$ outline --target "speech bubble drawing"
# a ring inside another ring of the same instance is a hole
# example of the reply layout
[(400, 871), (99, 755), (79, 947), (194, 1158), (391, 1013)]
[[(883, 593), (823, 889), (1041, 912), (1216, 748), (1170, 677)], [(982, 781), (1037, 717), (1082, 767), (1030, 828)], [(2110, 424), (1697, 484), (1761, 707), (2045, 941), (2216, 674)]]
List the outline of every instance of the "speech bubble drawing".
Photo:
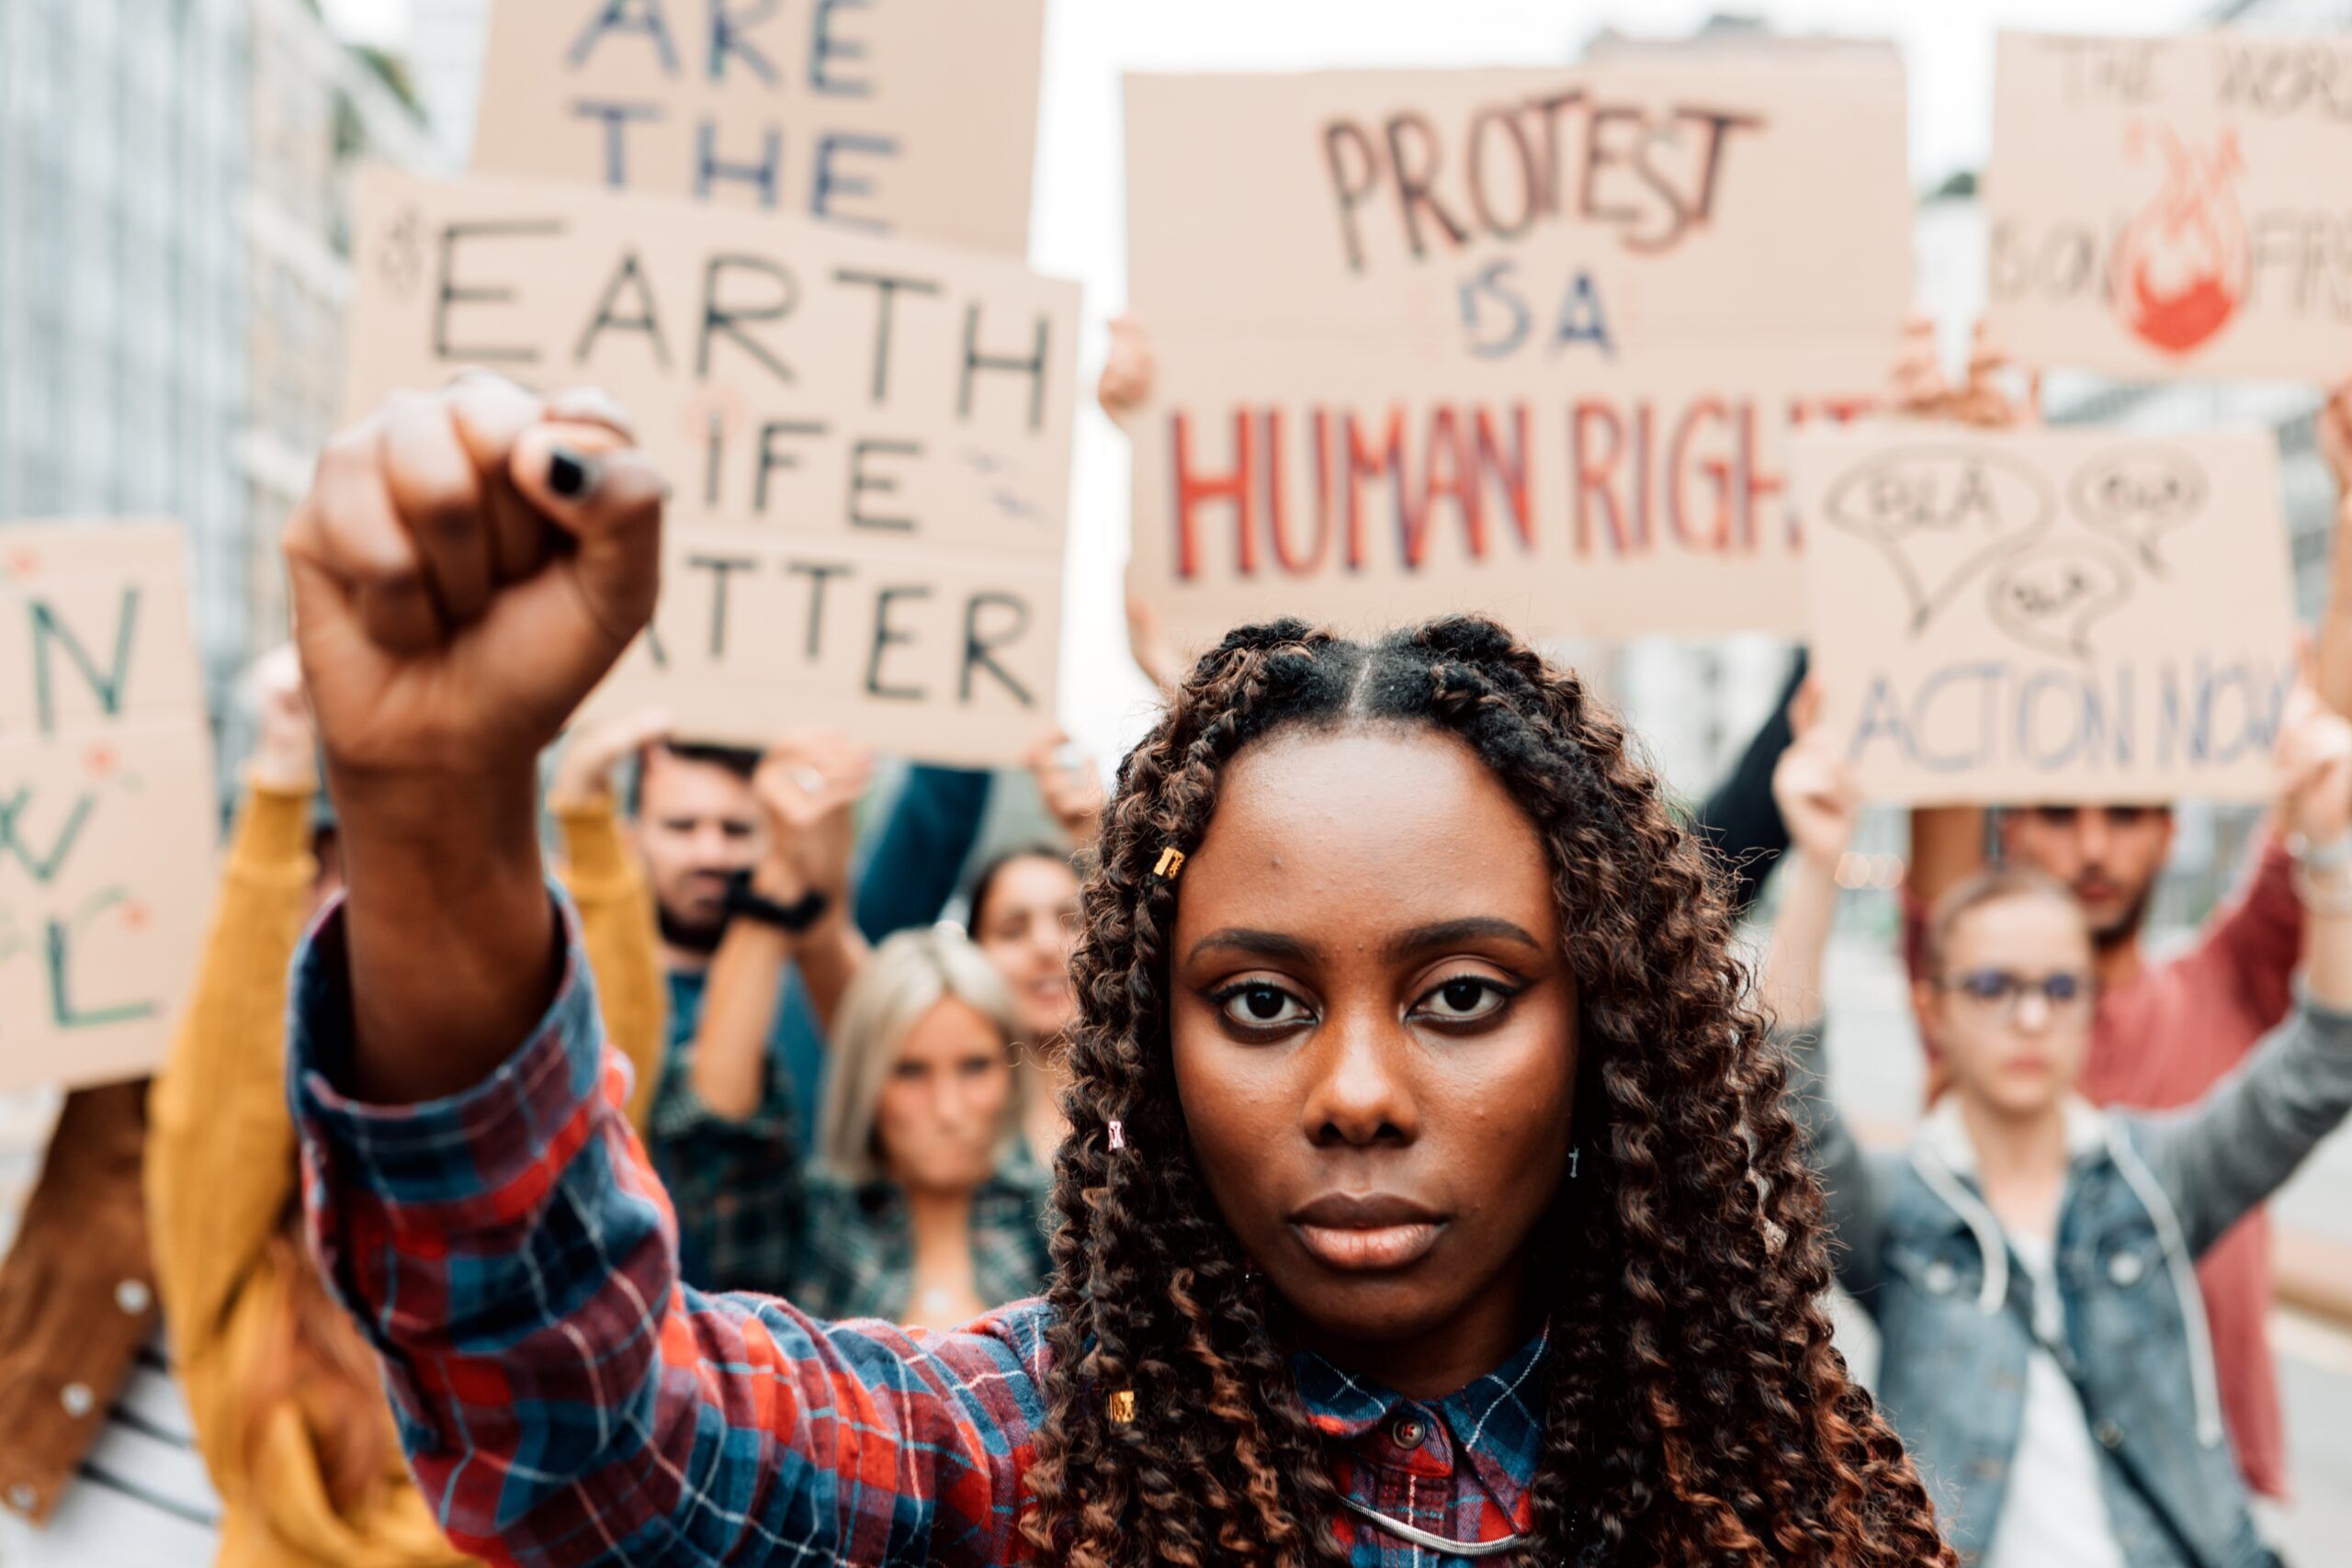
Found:
[(2021, 549), (2049, 529), (2057, 500), (2043, 477), (2028, 463), (1956, 443), (1901, 448), (1879, 453), (1837, 479), (1823, 502), (1826, 521), (1876, 544), (1894, 567), (1911, 610), (1909, 630), (1917, 636), (1967, 582), (1991, 563)]
[(2088, 662), (2096, 656), (2089, 636), (2094, 625), (2129, 602), (2136, 583), (2129, 559), (2096, 539), (2071, 536), (2033, 546), (2005, 563), (1988, 584), (1990, 618), (1997, 627), (2027, 648)]
[(2077, 471), (2068, 486), (2074, 509), (2085, 523), (2131, 547), (2151, 572), (2162, 577), (2165, 569), (2157, 544), (2163, 536), (2196, 517), (2205, 502), (2209, 485), (2201, 468), (2187, 454), (2155, 444), (2142, 444), (2102, 454)]

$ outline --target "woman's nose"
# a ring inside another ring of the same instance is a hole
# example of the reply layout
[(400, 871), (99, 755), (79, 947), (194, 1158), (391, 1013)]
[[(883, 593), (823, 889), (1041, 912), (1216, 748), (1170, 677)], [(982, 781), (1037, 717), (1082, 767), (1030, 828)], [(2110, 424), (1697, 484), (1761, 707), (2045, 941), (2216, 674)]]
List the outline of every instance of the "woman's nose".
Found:
[(1338, 1015), (1326, 1025), (1319, 1043), (1324, 1048), (1310, 1058), (1315, 1073), (1305, 1104), (1305, 1130), (1310, 1140), (1340, 1142), (1363, 1147), (1384, 1141), (1409, 1142), (1418, 1135), (1418, 1115), (1409, 1088), (1399, 1068), (1407, 1044), (1401, 1027), (1392, 1019)]

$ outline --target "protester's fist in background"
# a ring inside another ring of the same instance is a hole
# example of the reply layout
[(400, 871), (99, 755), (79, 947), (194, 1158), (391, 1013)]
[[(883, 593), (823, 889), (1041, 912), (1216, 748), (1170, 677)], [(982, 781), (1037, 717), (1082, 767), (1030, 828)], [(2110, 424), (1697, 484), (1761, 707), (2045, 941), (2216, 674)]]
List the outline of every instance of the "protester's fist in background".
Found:
[(1041, 737), (1024, 754), (1024, 761), (1037, 784), (1043, 804), (1075, 848), (1090, 847), (1099, 836), (1102, 819), (1108, 802), (1099, 770), (1091, 759), (1075, 753), (1069, 734), (1057, 728)]
[(497, 377), (474, 372), (433, 395), (398, 394), (329, 445), (284, 536), (298, 645), (329, 764), (340, 778), (482, 776), (528, 767), (649, 618), (657, 594), (662, 481), (609, 400), (583, 390), (544, 400)]
[(839, 907), (846, 905), (854, 838), (853, 809), (871, 782), (875, 760), (871, 749), (835, 731), (800, 731), (785, 734), (765, 754), (752, 784), (770, 824), (769, 848), (754, 875), (756, 889), (770, 898), (788, 903), (812, 890), (822, 892)]
[(258, 724), (254, 750), (247, 764), (248, 777), (263, 787), (296, 794), (317, 789), (317, 739), (303, 685), (298, 655), (291, 645), (278, 648), (254, 662), (250, 674)]
[(1098, 400), (1106, 415), (1119, 423), (1150, 399), (1156, 374), (1156, 365), (1148, 337), (1138, 321), (1130, 316), (1121, 316), (1109, 321), (1110, 347), (1098, 385)]
[(667, 708), (654, 707), (600, 722), (574, 727), (550, 778), (548, 792), (548, 805), (557, 808), (587, 807), (612, 799), (615, 773), (621, 761), (672, 736), (675, 722)]
[(1807, 858), (1823, 868), (1834, 868), (1850, 845), (1860, 814), (1860, 792), (1830, 731), (1818, 720), (1821, 696), (1817, 682), (1807, 680), (1789, 705), (1793, 742), (1776, 764), (1772, 783), (1774, 797), (1792, 842)]
[(2283, 716), (2278, 748), (2280, 825), (2312, 846), (2335, 845), (2352, 831), (2352, 722), (2325, 706), (2306, 680), (2290, 695)]

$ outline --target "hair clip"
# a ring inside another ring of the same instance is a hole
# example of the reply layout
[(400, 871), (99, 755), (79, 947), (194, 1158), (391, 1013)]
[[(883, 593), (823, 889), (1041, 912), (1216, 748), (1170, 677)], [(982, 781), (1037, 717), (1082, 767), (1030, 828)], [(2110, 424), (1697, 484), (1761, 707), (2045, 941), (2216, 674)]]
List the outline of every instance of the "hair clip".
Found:
[(1107, 1413), (1110, 1422), (1114, 1425), (1128, 1425), (1134, 1423), (1136, 1413), (1136, 1396), (1132, 1389), (1115, 1391), (1109, 1396)]
[(1127, 1147), (1123, 1122), (1120, 1119), (1113, 1118), (1108, 1122), (1108, 1148), (1113, 1151), (1124, 1150)]
[(1170, 846), (1164, 849), (1154, 869), (1154, 874), (1166, 879), (1173, 880), (1181, 871), (1186, 860), (1185, 853)]

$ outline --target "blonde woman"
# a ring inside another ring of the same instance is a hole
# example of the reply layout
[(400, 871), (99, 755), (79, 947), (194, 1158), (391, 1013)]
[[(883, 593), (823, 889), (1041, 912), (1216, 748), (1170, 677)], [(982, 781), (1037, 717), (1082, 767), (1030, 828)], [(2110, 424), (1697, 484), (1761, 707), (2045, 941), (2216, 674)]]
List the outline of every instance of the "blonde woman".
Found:
[(808, 1192), (808, 1230), (791, 1298), (825, 1317), (873, 1317), (947, 1328), (1039, 1291), (1050, 1266), (1045, 1229), (1046, 1179), (1023, 1143), (1027, 1076), (1016, 1071), (1013, 1053), (1021, 1024), (1012, 998), (998, 971), (971, 942), (948, 927), (899, 932), (881, 944), (845, 992), (832, 1027), (832, 1053)]

